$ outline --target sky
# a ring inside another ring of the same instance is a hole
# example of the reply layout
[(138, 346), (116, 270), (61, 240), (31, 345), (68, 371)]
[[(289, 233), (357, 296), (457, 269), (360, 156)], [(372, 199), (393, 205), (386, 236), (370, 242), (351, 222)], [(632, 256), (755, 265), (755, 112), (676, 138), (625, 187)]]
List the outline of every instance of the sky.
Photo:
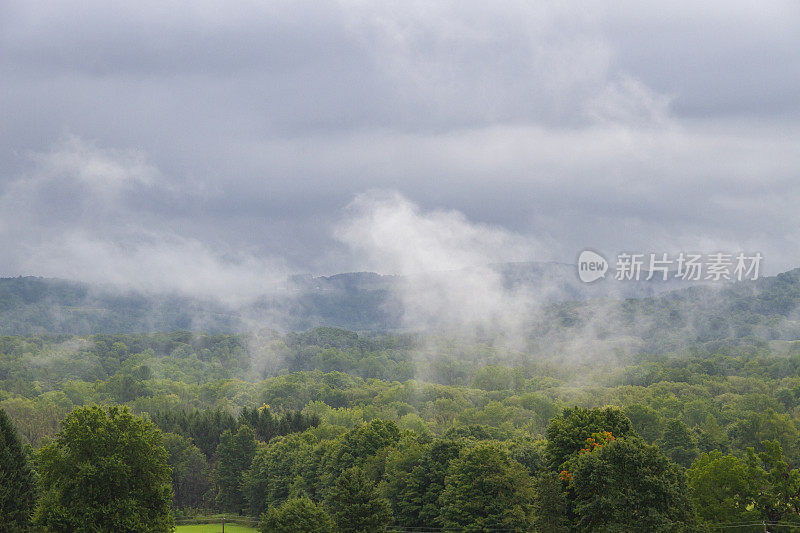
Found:
[(0, 276), (37, 275), (185, 290), (242, 291), (268, 287), (292, 272), (319, 274), (364, 270), (404, 274), (504, 261), (574, 261), (580, 250), (662, 252), (762, 252), (766, 273), (800, 267), (800, 3), (793, 1), (738, 2), (356, 1), (75, 1), (3, 0), (0, 13)]

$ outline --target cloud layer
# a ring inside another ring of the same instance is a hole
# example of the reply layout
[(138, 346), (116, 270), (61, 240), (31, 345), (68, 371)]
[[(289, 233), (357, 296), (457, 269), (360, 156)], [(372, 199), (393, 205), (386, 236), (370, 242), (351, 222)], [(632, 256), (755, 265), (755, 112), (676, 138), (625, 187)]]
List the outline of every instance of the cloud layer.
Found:
[(0, 275), (52, 275), (208, 293), (247, 294), (250, 287), (267, 288), (292, 271), (322, 273), (371, 269), (387, 272), (418, 272), (485, 265), (486, 258), (572, 261), (585, 246), (607, 251), (759, 250), (770, 273), (798, 266), (800, 103), (800, 9), (795, 2), (702, 4), (471, 2), (247, 2), (46, 2), (10, 0), (0, 5), (0, 207)]

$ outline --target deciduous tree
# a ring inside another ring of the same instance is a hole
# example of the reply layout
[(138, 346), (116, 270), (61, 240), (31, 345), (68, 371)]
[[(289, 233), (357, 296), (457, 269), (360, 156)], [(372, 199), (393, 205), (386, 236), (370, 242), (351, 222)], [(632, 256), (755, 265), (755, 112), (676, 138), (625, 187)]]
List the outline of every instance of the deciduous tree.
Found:
[(101, 531), (130, 532), (171, 532), (174, 525), (171, 511), (172, 491), (167, 452), (161, 442), (161, 432), (151, 423), (131, 415), (126, 408), (110, 407), (107, 411), (97, 406), (77, 408), (64, 419), (61, 429), (54, 440), (44, 445), (37, 456), (43, 494), (36, 511), (36, 521), (50, 531), (63, 532)]
[(473, 530), (496, 529), (527, 531), (533, 527), (533, 504), (534, 494), (531, 479), (526, 469), (512, 459), (498, 442), (484, 442), (465, 450), (459, 457), (451, 461), (446, 478), (446, 486), (440, 498), (441, 509), (440, 519), (445, 529), (462, 530)]
[(259, 525), (259, 530), (263, 533), (294, 533), (298, 532), (309, 533), (331, 533), (333, 529), (332, 520), (323, 507), (314, 503), (310, 498), (300, 497), (288, 500), (278, 507), (272, 507), (263, 515)]

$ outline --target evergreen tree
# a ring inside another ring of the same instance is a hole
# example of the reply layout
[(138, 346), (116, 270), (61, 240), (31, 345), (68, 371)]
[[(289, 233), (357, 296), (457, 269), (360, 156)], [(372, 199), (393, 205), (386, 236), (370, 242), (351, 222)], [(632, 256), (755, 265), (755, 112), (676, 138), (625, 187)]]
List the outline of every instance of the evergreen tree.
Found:
[(164, 433), (163, 438), (163, 443), (169, 454), (169, 464), (172, 470), (172, 475), (174, 491), (174, 503), (177, 508), (199, 508), (204, 506), (206, 495), (210, 487), (210, 474), (205, 455), (187, 438), (173, 433)]
[(246, 500), (243, 493), (243, 475), (250, 466), (255, 455), (257, 446), (253, 430), (248, 426), (243, 426), (234, 434), (227, 431), (222, 435), (217, 451), (219, 459), (216, 472), (217, 490), (217, 502), (221, 508), (229, 512), (241, 513), (247, 506)]
[(35, 499), (35, 486), (34, 477), (29, 463), (20, 443), (16, 429), (5, 411), (0, 408), (0, 531), (21, 531), (27, 529), (30, 525)]
[(364, 474), (363, 470), (358, 467), (352, 467), (344, 472), (338, 477), (330, 491), (327, 502), (328, 507), (338, 531), (345, 533), (370, 533), (383, 530), (390, 525), (392, 518), (389, 502), (379, 494), (375, 486)]

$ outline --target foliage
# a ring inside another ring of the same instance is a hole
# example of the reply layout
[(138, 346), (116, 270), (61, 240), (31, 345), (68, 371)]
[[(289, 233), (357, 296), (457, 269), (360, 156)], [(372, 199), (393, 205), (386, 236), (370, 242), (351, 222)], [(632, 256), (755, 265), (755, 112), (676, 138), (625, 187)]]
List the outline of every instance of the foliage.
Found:
[(755, 496), (755, 507), (761, 515), (762, 519), (772, 522), (786, 521), (800, 524), (800, 470), (790, 468), (786, 461), (780, 443), (776, 441), (762, 441), (763, 452), (756, 453), (752, 448), (748, 448), (746, 459), (750, 475), (751, 485), (757, 489)]
[(460, 441), (447, 439), (437, 439), (430, 441), (411, 440), (404, 442), (405, 446), (396, 448), (389, 456), (386, 467), (384, 492), (391, 503), (396, 521), (406, 527), (420, 528), (436, 526), (441, 528), (439, 499), (445, 487), (446, 475), (451, 461), (458, 457), (463, 445)]
[(559, 533), (569, 531), (569, 504), (559, 475), (554, 472), (543, 470), (534, 481), (535, 498), (533, 506), (534, 510), (534, 524), (536, 531)]
[(249, 425), (254, 431), (257, 439), (266, 442), (277, 436), (300, 432), (319, 425), (321, 419), (315, 414), (307, 415), (301, 412), (288, 411), (279, 416), (274, 416), (268, 405), (264, 404), (260, 407), (249, 409), (245, 406), (241, 411), (239, 419), (240, 423)]
[(218, 462), (216, 468), (217, 495), (216, 500), (220, 508), (228, 512), (241, 513), (247, 506), (242, 489), (243, 474), (250, 466), (255, 455), (257, 446), (253, 430), (248, 426), (241, 426), (235, 434), (227, 431), (222, 434), (217, 450)]
[(251, 514), (258, 515), (264, 512), (269, 508), (279, 506), (290, 497), (302, 493), (314, 493), (316, 480), (314, 446), (318, 443), (318, 439), (307, 433), (274, 438), (268, 445), (260, 446), (256, 453), (248, 470), (243, 473), (243, 491)]
[(711, 524), (726, 522), (751, 522), (761, 517), (754, 504), (758, 488), (752, 476), (753, 472), (748, 466), (747, 462), (733, 455), (727, 455), (715, 450), (709, 453), (702, 454), (687, 471), (687, 480), (694, 506), (700, 518)]
[(619, 409), (608, 407), (601, 409), (590, 409), (575, 407), (566, 409), (557, 417), (552, 420), (546, 431), (547, 441), (546, 451), (551, 468), (558, 468), (564, 465), (567, 460), (579, 453), (586, 445), (588, 439), (592, 438), (593, 433), (608, 432), (617, 437), (623, 437), (633, 433), (633, 429), (629, 420)]
[(639, 531), (643, 532), (684, 530), (691, 531), (694, 516), (687, 494), (685, 478), (682, 471), (659, 452), (658, 448), (644, 443), (639, 437), (629, 436), (611, 441), (577, 457), (573, 465), (571, 486), (575, 496), (575, 509), (578, 527), (584, 531)]
[(30, 528), (35, 499), (35, 480), (28, 459), (23, 451), (16, 429), (5, 411), (0, 408), (0, 531), (21, 531)]
[(532, 527), (533, 484), (528, 472), (508, 455), (498, 443), (487, 442), (465, 449), (460, 456), (451, 462), (447, 472), (445, 487), (440, 499), (441, 507), (441, 520), (445, 529), (457, 530), (461, 529), (472, 530), (500, 529), (526, 531)]
[(658, 442), (659, 447), (663, 453), (674, 462), (682, 466), (686, 467), (690, 466), (699, 453), (697, 445), (697, 440), (687, 426), (681, 420), (671, 419), (666, 421), (662, 437)]
[[(578, 496), (573, 483), (577, 463), (607, 447), (603, 431), (622, 441), (639, 433), (673, 462), (689, 468), (690, 493), (705, 524), (719, 525), (728, 515), (791, 522), (798, 516), (792, 494), (794, 470), (800, 465), (800, 343), (738, 339), (695, 344), (687, 350), (619, 355), (619, 363), (550, 360), (504, 349), (496, 340), (353, 333), (331, 327), (284, 335), (266, 331), (251, 335), (212, 335), (186, 332), (122, 335), (0, 337), (0, 406), (12, 419), (23, 447), (39, 449), (77, 406), (117, 403), (150, 420), (163, 431), (174, 488), (173, 506), (187, 516), (196, 510), (245, 512), (257, 516), (303, 496), (319, 505), (327, 500), (342, 474), (355, 466), (389, 504), (396, 526), (444, 527), (442, 496), (460, 491), (445, 482), (453, 462), (478, 445), (497, 445), (517, 469), (534, 479), (531, 502), (539, 529), (550, 530), (578, 525)], [(745, 494), (723, 469), (737, 473), (741, 463), (745, 482), (754, 492)], [(764, 441), (778, 442), (783, 453), (776, 455)], [(250, 430), (245, 447), (231, 444)], [(587, 453), (587, 438), (601, 447)], [(704, 496), (702, 486), (716, 489)], [(715, 460), (706, 465), (703, 452)], [(558, 479), (563, 470), (573, 478)]]
[(391, 522), (392, 518), (389, 502), (380, 495), (374, 484), (358, 466), (346, 470), (337, 478), (327, 498), (326, 503), (338, 531), (345, 533), (368, 533), (385, 529)]
[(301, 497), (288, 500), (278, 507), (271, 507), (266, 514), (262, 516), (258, 529), (263, 533), (293, 533), (301, 531), (305, 533), (332, 533), (333, 527), (331, 519), (322, 506), (316, 504), (307, 497)]
[(163, 444), (169, 455), (168, 463), (172, 471), (172, 478), (174, 490), (174, 504), (176, 508), (200, 508), (208, 506), (207, 497), (211, 488), (210, 479), (210, 469), (205, 456), (200, 449), (193, 445), (191, 439), (173, 433), (163, 433)]
[(700, 518), (711, 524), (727, 521), (761, 520), (769, 522), (779, 522), (800, 523), (800, 470), (790, 468), (778, 441), (765, 441), (760, 444), (764, 451), (757, 453), (750, 447), (744, 458), (723, 454), (719, 451), (703, 454), (687, 471), (688, 484)]
[(322, 460), (322, 471), (327, 486), (343, 472), (348, 469), (355, 466), (361, 467), (370, 479), (377, 482), (382, 474), (383, 466), (381, 462), (388, 452), (388, 448), (396, 444), (400, 438), (400, 430), (393, 421), (374, 420), (364, 425), (349, 431), (338, 438), (336, 443), (330, 447)]
[(171, 511), (172, 493), (167, 453), (161, 442), (161, 433), (151, 423), (135, 417), (126, 408), (110, 407), (107, 411), (97, 406), (75, 409), (66, 417), (56, 438), (42, 447), (37, 454), (37, 462), (43, 494), (36, 511), (36, 522), (52, 531), (106, 531), (135, 532), (140, 531), (167, 532), (172, 530), (173, 522)]

